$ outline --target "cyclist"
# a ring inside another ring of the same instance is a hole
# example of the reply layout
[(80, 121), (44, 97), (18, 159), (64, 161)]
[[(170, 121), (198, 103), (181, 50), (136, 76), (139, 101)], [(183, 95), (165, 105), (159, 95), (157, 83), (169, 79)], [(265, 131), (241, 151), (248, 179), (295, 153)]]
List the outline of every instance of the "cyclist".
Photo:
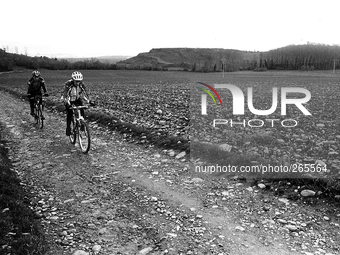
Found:
[[(94, 105), (93, 101), (89, 100), (89, 96), (86, 89), (85, 85), (83, 82), (83, 77), (82, 73), (76, 71), (71, 74), (72, 79), (69, 80), (65, 83), (64, 90), (62, 98), (64, 101), (67, 113), (67, 118), (66, 135), (69, 136), (71, 135), (71, 127), (72, 115), (73, 113), (70, 105), (81, 106), (83, 105), (83, 99), (88, 103), (92, 105)], [(84, 109), (81, 109), (81, 115), (84, 116)]]
[[(35, 96), (39, 96), (42, 97), (42, 89), (44, 93), (44, 96), (48, 96), (46, 87), (44, 79), (41, 76), (39, 71), (33, 71), (32, 74), (32, 76), (27, 83), (28, 85), (28, 89), (27, 94), (30, 100), (30, 115), (34, 116), (34, 98)], [(44, 119), (43, 115), (42, 118), (43, 119)]]

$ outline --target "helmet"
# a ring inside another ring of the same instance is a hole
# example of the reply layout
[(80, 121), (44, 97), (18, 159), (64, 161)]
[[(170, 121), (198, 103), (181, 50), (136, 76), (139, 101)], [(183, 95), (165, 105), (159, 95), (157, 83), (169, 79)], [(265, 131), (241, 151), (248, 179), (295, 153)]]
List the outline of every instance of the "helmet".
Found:
[(82, 81), (83, 80), (83, 76), (80, 72), (76, 71), (71, 74), (73, 75), (71, 75), (73, 80), (78, 81)]
[(40, 72), (38, 71), (33, 71), (32, 74), (32, 76), (39, 77), (40, 76)]

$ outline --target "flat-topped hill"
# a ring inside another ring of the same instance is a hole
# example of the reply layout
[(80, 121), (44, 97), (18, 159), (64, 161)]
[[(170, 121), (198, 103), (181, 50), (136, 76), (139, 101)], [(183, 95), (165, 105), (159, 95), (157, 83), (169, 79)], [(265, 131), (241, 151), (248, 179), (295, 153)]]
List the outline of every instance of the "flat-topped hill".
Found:
[(157, 48), (145, 53), (141, 53), (136, 56), (117, 63), (117, 67), (124, 67), (128, 69), (161, 70), (159, 69), (172, 70), (212, 71), (222, 71), (224, 66), (224, 71), (230, 71), (251, 68), (254, 62), (258, 62), (261, 54), (260, 52), (248, 52), (231, 49), (209, 48)]

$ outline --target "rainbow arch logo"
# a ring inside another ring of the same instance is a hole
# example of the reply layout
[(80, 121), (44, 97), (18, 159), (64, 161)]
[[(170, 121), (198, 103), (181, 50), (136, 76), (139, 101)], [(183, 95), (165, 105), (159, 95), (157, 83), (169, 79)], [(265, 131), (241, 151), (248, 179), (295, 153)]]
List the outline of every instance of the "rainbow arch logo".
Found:
[[(222, 106), (222, 102), (220, 97), (216, 90), (211, 86), (207, 84), (201, 82), (197, 82), (197, 83), (207, 87), (208, 88), (216, 95), (219, 101), (221, 106)], [(195, 87), (207, 93), (213, 100), (215, 104), (216, 106), (217, 104), (217, 103), (215, 99), (215, 98), (210, 91), (204, 88), (199, 87)]]

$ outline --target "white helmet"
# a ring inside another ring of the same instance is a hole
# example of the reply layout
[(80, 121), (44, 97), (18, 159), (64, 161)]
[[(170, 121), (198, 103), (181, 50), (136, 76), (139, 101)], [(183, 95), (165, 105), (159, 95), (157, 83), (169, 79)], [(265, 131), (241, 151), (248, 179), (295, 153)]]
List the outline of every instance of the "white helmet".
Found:
[(82, 81), (83, 80), (83, 76), (80, 72), (76, 71), (71, 74), (73, 75), (71, 75), (73, 80), (78, 81)]
[(38, 71), (33, 71), (32, 74), (32, 76), (39, 77), (40, 76), (40, 72)]

